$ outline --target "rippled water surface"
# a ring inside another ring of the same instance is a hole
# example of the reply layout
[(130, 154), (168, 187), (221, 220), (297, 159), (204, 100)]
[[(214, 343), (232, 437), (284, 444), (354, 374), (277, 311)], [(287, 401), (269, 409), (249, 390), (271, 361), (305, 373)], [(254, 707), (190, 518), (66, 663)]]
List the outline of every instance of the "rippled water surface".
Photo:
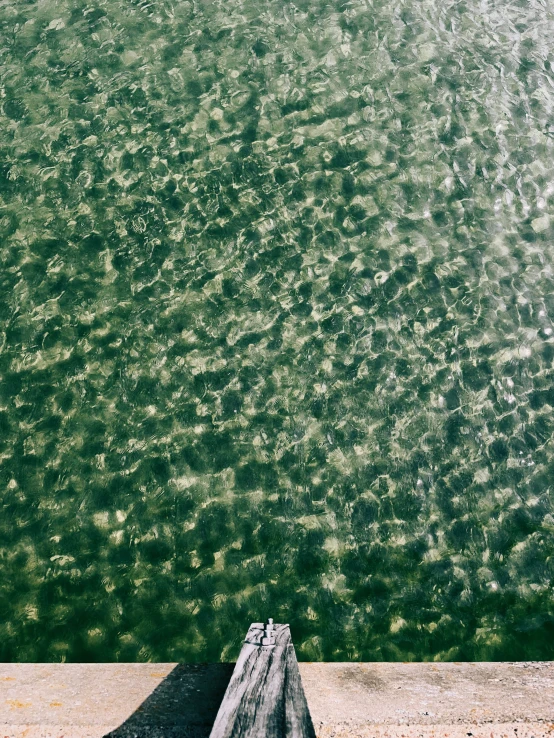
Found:
[(250, 622), (268, 617), (290, 624), (299, 659), (311, 660), (554, 658), (553, 326), (554, 308), (554, 9), (538, 0), (348, 0), (152, 0), (53, 0), (4, 2), (0, 6), (0, 657), (4, 660), (234, 660)]

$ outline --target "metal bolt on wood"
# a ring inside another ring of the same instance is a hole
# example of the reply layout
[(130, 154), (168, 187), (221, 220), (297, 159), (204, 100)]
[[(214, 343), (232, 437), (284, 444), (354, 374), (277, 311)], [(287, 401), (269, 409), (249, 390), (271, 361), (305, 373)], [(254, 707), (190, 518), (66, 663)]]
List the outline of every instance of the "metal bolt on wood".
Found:
[(274, 646), (276, 641), (276, 637), (272, 618), (269, 618), (267, 622), (264, 626), (264, 630), (263, 634), (261, 638), (261, 646)]

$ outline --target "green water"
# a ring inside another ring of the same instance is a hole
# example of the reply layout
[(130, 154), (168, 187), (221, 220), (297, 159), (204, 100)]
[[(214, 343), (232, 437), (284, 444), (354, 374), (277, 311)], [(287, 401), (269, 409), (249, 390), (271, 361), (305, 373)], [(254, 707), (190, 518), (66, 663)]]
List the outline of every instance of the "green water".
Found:
[(5, 1), (0, 4), (0, 658), (5, 661), (234, 660), (250, 622), (267, 618), (289, 623), (298, 655), (303, 660), (365, 660), (554, 658), (554, 364), (554, 51), (554, 9), (538, 0), (390, 0), (224, 0)]

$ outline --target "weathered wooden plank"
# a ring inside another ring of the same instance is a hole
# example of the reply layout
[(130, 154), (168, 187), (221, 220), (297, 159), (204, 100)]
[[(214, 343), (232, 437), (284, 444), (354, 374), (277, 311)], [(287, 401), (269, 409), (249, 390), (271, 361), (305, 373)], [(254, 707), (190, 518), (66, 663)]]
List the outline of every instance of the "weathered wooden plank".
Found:
[(289, 641), (285, 678), (285, 707), (286, 729), (284, 735), (302, 738), (315, 738), (315, 733), (304, 690), (292, 640)]
[(250, 627), (209, 738), (315, 738), (315, 733), (306, 700), (288, 624), (273, 624), (269, 620), (269, 624), (253, 623)]

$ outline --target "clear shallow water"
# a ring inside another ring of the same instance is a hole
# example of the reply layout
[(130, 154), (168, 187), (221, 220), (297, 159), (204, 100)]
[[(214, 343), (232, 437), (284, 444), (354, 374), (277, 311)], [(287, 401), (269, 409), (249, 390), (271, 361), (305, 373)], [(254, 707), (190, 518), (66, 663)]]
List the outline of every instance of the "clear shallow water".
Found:
[(268, 617), (290, 623), (298, 656), (310, 660), (554, 658), (553, 371), (554, 101), (553, 10), (539, 2), (261, 2), (46, 2), (1, 3), (0, 80), (0, 408), (0, 657), (4, 660), (233, 660), (250, 621)]

